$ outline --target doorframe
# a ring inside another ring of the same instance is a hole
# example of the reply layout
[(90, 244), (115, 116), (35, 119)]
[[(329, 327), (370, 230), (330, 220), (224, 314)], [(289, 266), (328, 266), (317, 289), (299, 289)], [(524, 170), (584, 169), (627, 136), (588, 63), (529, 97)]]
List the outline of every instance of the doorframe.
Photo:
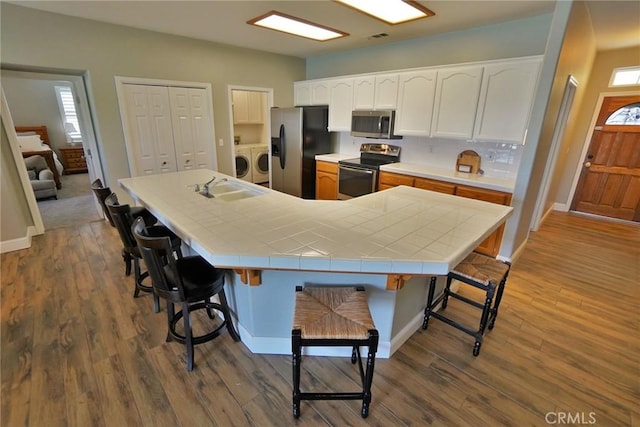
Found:
[[(233, 142), (234, 131), (233, 114), (233, 105), (232, 90), (238, 90), (254, 92), (262, 92), (267, 94), (267, 101), (263, 109), (263, 117), (266, 119), (264, 124), (267, 136), (271, 135), (270, 123), (270, 110), (273, 105), (273, 88), (256, 87), (237, 85), (227, 85), (228, 114), (229, 120), (229, 134), (231, 137), (230, 161), (233, 177), (236, 177), (237, 173), (235, 163), (235, 146)], [(272, 183), (271, 171), (271, 167), (269, 170), (269, 183)], [(269, 153), (270, 156), (271, 144), (267, 142)]]
[[(77, 112), (83, 136), (83, 148), (85, 148), (85, 142), (84, 135), (88, 136), (87, 143), (93, 152), (89, 158), (96, 177), (104, 181), (104, 174), (98, 142), (98, 127), (91, 89), (89, 72), (63, 69), (36, 68), (32, 67), (8, 64), (2, 64), (1, 72), (21, 73), (26, 78), (31, 78), (35, 80), (60, 80), (67, 79), (72, 85), (76, 97), (80, 96), (82, 101), (78, 107)], [(43, 224), (42, 218), (33, 190), (27, 176), (27, 181), (21, 181), (23, 191), (28, 201), (31, 195), (36, 203), (28, 203), (30, 214), (36, 224), (36, 230), (38, 230), (38, 223)], [(11, 129), (7, 130), (8, 135), (13, 135), (16, 139), (12, 142), (12, 136), (9, 136), (9, 142), (16, 145), (11, 147), (19, 156), (17, 161), (14, 154), (15, 164), (18, 170), (24, 169), (26, 175), (26, 167), (21, 168), (20, 165), (24, 165), (18, 144), (14, 126), (11, 118)], [(11, 117), (9, 106), (2, 91), (2, 108), (6, 110), (6, 116)], [(97, 200), (94, 201), (97, 212), (103, 212)], [(36, 233), (41, 235), (46, 231), (42, 224), (42, 230)]]
[(209, 119), (211, 124), (212, 138), (212, 170), (218, 170), (218, 155), (217, 151), (213, 104), (212, 87), (210, 83), (200, 82), (170, 80), (121, 76), (114, 76), (116, 91), (118, 105), (128, 162), (129, 162), (129, 172), (130, 176), (135, 176), (132, 172), (132, 163), (136, 160), (132, 151), (131, 144), (131, 139), (125, 126), (127, 122), (127, 109), (126, 96), (124, 90), (124, 85), (128, 84), (152, 86), (180, 87), (187, 88), (205, 89), (209, 107)]
[(537, 231), (546, 217), (553, 209), (553, 203), (550, 209), (546, 210), (547, 204), (547, 199), (551, 183), (555, 174), (556, 164), (561, 145), (564, 138), (567, 125), (579, 83), (573, 75), (569, 74), (567, 78), (559, 112), (557, 118), (551, 143), (550, 152), (541, 183), (541, 190), (538, 194), (531, 227), (531, 231)]
[(24, 165), (22, 154), (20, 149), (14, 124), (3, 89), (0, 90), (1, 102), (0, 114), (7, 136), (14, 163), (18, 172), (21, 184), (34, 225), (34, 232), (28, 234), (29, 241), (31, 235), (40, 235), (45, 232), (43, 220), (27, 173), (26, 166), (20, 167), (20, 164)]
[(605, 98), (607, 97), (626, 96), (636, 96), (640, 94), (640, 91), (637, 90), (633, 91), (601, 92), (600, 94), (594, 110), (587, 134), (585, 138), (579, 160), (576, 165), (574, 176), (567, 200), (565, 202), (564, 206), (557, 204), (558, 210), (565, 212), (569, 211), (573, 201), (582, 169), (584, 160), (587, 154), (595, 128), (598, 116)]

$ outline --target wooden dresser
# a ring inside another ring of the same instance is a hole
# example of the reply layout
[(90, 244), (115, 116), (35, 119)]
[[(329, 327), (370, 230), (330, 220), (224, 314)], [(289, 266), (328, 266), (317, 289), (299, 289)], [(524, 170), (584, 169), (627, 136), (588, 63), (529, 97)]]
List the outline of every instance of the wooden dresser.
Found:
[(68, 174), (77, 173), (83, 173), (87, 172), (87, 166), (82, 146), (71, 146), (69, 147), (65, 147), (59, 148), (62, 157), (62, 161), (64, 168), (64, 173)]

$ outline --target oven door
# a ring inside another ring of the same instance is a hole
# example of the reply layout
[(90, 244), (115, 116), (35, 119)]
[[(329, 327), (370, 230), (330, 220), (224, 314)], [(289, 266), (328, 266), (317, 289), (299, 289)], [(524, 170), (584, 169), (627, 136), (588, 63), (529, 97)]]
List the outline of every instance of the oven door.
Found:
[(360, 196), (374, 192), (376, 190), (377, 174), (377, 170), (368, 169), (349, 165), (339, 164), (338, 173), (338, 200), (344, 200)]

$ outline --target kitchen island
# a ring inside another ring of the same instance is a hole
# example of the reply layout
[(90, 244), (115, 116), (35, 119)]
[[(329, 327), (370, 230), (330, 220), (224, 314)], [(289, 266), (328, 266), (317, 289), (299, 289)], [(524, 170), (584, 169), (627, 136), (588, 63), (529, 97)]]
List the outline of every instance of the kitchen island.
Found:
[[(217, 267), (233, 270), (227, 281), (227, 293), (243, 343), (254, 353), (290, 354), (290, 338), (295, 286), (307, 284), (361, 284), (367, 289), (371, 313), (380, 334), (379, 357), (388, 357), (419, 328), (425, 303), (428, 279), (434, 275), (444, 275), (508, 218), (512, 211), (510, 207), (403, 186), (345, 201), (304, 200), (236, 179), (217, 172), (202, 169), (122, 179), (119, 183), (137, 202), (147, 207), (158, 219), (181, 237), (187, 247)], [(209, 189), (212, 199), (195, 191), (194, 186), (208, 181), (215, 177)], [(318, 348), (319, 354), (341, 354), (328, 349)]]

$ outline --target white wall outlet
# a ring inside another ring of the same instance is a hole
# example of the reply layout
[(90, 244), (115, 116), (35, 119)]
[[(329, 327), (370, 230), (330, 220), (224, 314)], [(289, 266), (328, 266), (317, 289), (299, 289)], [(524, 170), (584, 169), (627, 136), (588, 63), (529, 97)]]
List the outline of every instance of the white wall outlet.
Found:
[(219, 146), (221, 146), (221, 148), (224, 144), (223, 140), (221, 137), (218, 142)]

